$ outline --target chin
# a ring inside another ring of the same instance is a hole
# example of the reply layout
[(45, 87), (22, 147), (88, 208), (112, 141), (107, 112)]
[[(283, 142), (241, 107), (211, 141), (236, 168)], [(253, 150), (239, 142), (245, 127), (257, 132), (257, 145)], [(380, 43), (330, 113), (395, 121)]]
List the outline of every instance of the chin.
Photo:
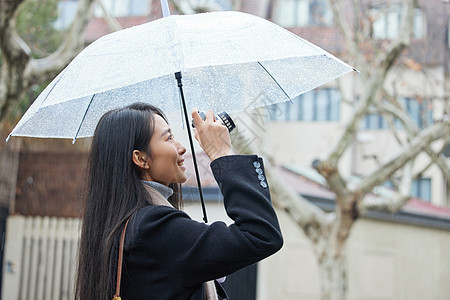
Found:
[(184, 177), (178, 179), (177, 182), (177, 183), (181, 183), (179, 184), (184, 183), (187, 181), (187, 177), (186, 176), (182, 176)]
[(184, 183), (186, 182), (188, 178), (187, 177), (185, 174), (180, 175), (176, 176), (173, 182), (174, 183), (180, 183), (178, 184)]

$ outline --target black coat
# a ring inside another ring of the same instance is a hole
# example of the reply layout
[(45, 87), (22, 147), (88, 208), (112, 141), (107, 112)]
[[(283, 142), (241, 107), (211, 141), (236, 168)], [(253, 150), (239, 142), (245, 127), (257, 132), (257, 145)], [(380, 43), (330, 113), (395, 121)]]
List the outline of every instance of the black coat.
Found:
[(192, 220), (186, 213), (167, 206), (150, 205), (137, 211), (132, 217), (128, 226), (125, 243), (121, 295), (123, 300), (146, 299), (203, 299), (203, 282), (226, 276), (242, 268), (255, 263), (278, 251), (283, 243), (281, 232), (275, 212), (271, 204), (269, 189), (265, 180), (262, 159), (254, 155), (245, 156), (233, 155), (214, 160), (211, 164), (211, 168), (223, 195), (226, 212), (235, 223), (229, 226), (222, 222), (215, 222), (209, 225)]

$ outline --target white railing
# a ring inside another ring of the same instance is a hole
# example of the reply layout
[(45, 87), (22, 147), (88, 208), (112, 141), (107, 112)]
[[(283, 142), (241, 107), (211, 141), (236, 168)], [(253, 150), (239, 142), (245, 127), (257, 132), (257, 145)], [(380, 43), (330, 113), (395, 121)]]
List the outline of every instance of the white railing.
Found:
[(79, 235), (79, 219), (65, 218), (37, 217), (9, 216), (7, 220), (3, 272), (2, 299), (15, 300), (66, 300), (73, 299), (73, 292), (75, 276), (77, 251)]

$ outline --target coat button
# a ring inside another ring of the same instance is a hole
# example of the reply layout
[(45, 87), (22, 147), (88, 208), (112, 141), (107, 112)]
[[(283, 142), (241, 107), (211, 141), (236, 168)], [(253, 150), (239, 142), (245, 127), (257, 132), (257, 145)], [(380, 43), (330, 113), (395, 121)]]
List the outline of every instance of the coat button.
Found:
[(260, 164), (258, 161), (254, 161), (253, 164), (255, 168), (260, 168), (261, 165)]
[(261, 181), (260, 184), (263, 188), (266, 188), (267, 187), (267, 183), (265, 181)]
[(258, 175), (258, 179), (262, 181), (266, 179), (265, 178), (264, 175), (260, 174)]
[(258, 168), (254, 171), (256, 171), (256, 173), (260, 175), (264, 173), (263, 172), (262, 169)]

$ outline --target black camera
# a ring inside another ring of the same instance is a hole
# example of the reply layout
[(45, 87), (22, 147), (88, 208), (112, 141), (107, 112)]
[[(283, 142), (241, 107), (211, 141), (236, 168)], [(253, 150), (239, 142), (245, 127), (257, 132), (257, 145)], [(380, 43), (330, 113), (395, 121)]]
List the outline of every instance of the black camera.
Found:
[[(232, 119), (226, 112), (222, 112), (215, 115), (216, 120), (221, 120), (223, 124), (224, 125), (226, 126), (229, 132), (230, 132), (236, 127)], [(204, 112), (199, 111), (200, 112), (198, 112), (200, 116), (204, 121), (206, 118), (206, 116)], [(192, 127), (195, 128), (195, 125), (193, 121), (192, 122)]]

